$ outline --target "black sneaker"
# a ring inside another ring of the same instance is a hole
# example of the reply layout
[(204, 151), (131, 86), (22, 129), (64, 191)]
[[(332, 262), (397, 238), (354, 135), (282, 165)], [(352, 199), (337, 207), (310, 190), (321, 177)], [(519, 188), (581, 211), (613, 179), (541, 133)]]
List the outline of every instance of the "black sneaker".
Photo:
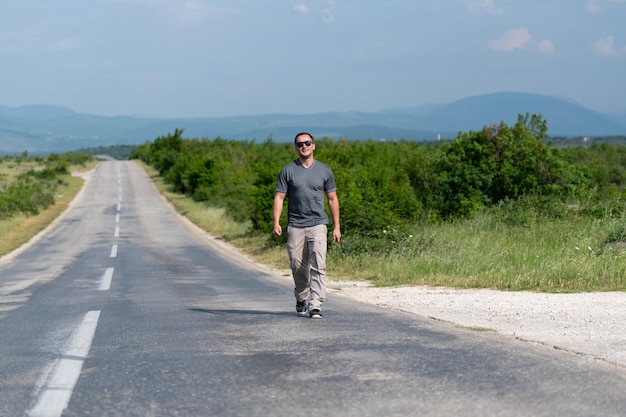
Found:
[(298, 315), (302, 316), (306, 316), (307, 314), (307, 308), (306, 301), (297, 301), (296, 306), (296, 310)]
[(321, 311), (318, 309), (313, 309), (309, 311), (309, 314), (310, 318), (317, 319), (321, 319), (322, 317)]

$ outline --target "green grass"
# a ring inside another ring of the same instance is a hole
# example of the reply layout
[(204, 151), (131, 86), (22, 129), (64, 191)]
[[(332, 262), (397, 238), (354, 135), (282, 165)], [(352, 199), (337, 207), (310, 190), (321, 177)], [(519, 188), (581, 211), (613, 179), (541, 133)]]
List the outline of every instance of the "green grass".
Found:
[(4, 187), (14, 180), (19, 175), (27, 172), (32, 169), (36, 171), (45, 167), (42, 162), (32, 159), (10, 158), (0, 158), (0, 188)]
[(405, 239), (389, 252), (340, 256), (338, 271), (340, 275), (355, 271), (378, 286), (417, 285), (444, 286), (463, 288), (488, 288), (506, 290), (526, 290), (548, 292), (621, 291), (626, 289), (626, 252), (603, 250), (606, 233), (625, 219), (612, 219), (593, 221), (578, 218), (560, 219), (539, 219), (526, 227), (506, 226), (493, 221), (493, 215), (483, 214), (467, 221), (430, 225), (414, 232), (417, 237), (419, 232), (427, 237), (427, 243), (418, 243), (416, 238)]

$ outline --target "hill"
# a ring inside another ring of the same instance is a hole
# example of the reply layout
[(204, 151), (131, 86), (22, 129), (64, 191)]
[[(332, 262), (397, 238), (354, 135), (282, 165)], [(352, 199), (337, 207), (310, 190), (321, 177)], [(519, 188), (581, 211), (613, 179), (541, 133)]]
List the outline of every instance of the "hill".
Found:
[(502, 121), (508, 124), (514, 123), (517, 119), (517, 115), (526, 113), (535, 114), (541, 114), (548, 123), (549, 134), (556, 136), (602, 136), (626, 133), (625, 125), (610, 117), (593, 111), (573, 102), (553, 97), (534, 94), (520, 93), (496, 93), (465, 98), (446, 105), (436, 110), (422, 119), (424, 128), (429, 129), (442, 126), (448, 126), (456, 131), (478, 130), (488, 124), (497, 124)]
[(120, 116), (114, 117), (82, 114), (64, 107), (44, 105), (13, 107), (0, 106), (0, 154), (29, 152), (34, 153), (64, 152), (84, 148), (122, 144), (141, 144), (181, 128), (185, 130), (185, 137), (198, 138), (212, 138), (221, 137), (226, 139), (264, 141), (270, 136), (277, 142), (291, 141), (296, 131), (311, 131), (316, 137), (345, 138), (350, 140), (381, 139), (401, 139), (424, 141), (455, 137), (461, 131), (478, 130), (485, 126), (503, 121), (508, 124), (515, 123), (519, 114), (540, 113), (547, 122), (550, 136), (601, 136), (626, 134), (626, 114), (617, 112), (611, 115), (598, 113), (570, 101), (543, 95), (520, 93), (496, 93), (465, 98), (448, 104), (435, 104), (373, 112), (333, 112), (301, 115), (287, 114), (273, 114), (211, 118), (189, 118), (167, 119)]

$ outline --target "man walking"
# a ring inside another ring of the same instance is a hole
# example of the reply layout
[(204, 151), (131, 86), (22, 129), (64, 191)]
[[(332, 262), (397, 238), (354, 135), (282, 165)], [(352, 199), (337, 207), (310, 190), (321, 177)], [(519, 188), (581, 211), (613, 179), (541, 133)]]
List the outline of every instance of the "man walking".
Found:
[(285, 197), (288, 197), (288, 214), (287, 249), (292, 273), (295, 285), (296, 310), (299, 315), (306, 316), (308, 303), (308, 315), (312, 318), (322, 318), (321, 308), (326, 296), (326, 277), (327, 225), (329, 220), (324, 209), (324, 194), (326, 194), (333, 225), (333, 241), (339, 244), (341, 237), (338, 200), (333, 172), (329, 167), (314, 159), (315, 142), (312, 135), (303, 131), (296, 135), (294, 141), (298, 158), (283, 167), (278, 177), (273, 206), (273, 233), (278, 236), (282, 235), (282, 228), (279, 222)]

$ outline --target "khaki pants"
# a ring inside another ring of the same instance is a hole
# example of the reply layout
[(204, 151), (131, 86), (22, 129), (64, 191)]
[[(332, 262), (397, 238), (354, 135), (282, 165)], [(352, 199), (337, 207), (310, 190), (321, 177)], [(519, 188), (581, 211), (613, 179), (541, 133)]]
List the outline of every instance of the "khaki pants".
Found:
[(311, 227), (298, 227), (288, 226), (287, 249), (295, 286), (294, 293), (297, 301), (309, 301), (309, 309), (320, 309), (326, 297), (326, 254), (328, 245), (327, 238), (327, 225), (318, 225)]

